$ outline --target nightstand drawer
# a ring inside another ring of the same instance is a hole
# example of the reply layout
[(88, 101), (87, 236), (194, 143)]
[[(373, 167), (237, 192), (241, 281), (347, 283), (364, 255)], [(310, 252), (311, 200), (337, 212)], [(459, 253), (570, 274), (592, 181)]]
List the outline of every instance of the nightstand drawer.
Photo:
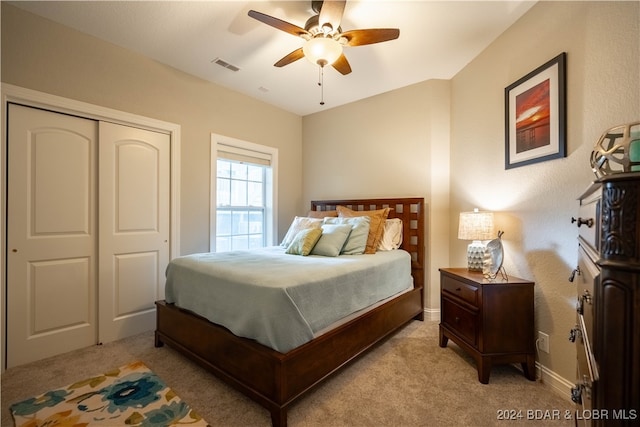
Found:
[(473, 346), (477, 346), (477, 327), (478, 323), (476, 314), (465, 309), (445, 298), (442, 299), (442, 322), (453, 330), (462, 338)]
[(478, 304), (478, 288), (474, 286), (455, 280), (446, 276), (442, 276), (441, 281), (442, 291), (445, 291), (475, 306), (479, 305)]

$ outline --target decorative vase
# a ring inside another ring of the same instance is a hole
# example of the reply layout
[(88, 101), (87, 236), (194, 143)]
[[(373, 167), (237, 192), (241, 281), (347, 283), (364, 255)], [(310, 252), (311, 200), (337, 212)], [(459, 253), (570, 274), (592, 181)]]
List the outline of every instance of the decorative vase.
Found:
[(591, 154), (590, 162), (593, 171), (598, 178), (617, 173), (640, 171), (640, 122), (629, 123), (631, 124), (620, 125), (612, 128), (604, 132), (596, 144)]

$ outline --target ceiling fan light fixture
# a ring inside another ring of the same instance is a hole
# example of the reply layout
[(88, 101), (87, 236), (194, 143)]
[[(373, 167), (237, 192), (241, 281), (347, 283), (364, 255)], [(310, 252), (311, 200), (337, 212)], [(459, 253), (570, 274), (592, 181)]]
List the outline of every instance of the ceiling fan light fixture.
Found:
[(316, 65), (324, 66), (328, 64), (332, 64), (342, 55), (343, 47), (339, 42), (330, 37), (315, 37), (305, 42), (303, 46), (303, 52), (305, 57), (312, 63)]

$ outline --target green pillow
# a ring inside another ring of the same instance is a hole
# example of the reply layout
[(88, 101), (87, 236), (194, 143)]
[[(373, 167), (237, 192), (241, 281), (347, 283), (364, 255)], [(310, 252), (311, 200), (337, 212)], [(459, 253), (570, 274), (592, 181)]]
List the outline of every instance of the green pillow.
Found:
[(339, 255), (352, 229), (352, 226), (347, 224), (324, 224), (321, 226), (322, 230), (322, 234), (319, 240), (311, 251), (311, 255), (317, 255), (334, 257)]
[(306, 229), (298, 232), (293, 239), (293, 240), (287, 248), (285, 253), (290, 254), (306, 256), (309, 254), (320, 238), (322, 234), (322, 228), (313, 228), (311, 229)]
[(323, 224), (347, 224), (351, 226), (352, 230), (341, 250), (341, 254), (346, 255), (352, 255), (363, 254), (365, 251), (369, 233), (371, 218), (368, 216), (360, 216), (362, 217), (340, 218), (325, 218)]

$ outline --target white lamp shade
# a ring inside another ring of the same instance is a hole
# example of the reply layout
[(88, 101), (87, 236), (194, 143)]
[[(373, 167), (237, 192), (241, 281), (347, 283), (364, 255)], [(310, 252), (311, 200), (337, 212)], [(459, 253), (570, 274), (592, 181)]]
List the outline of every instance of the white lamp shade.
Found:
[(489, 240), (495, 237), (493, 218), (493, 212), (479, 212), (477, 209), (472, 212), (461, 212), (459, 218), (459, 223), (458, 238), (462, 240)]
[(303, 46), (303, 53), (308, 60), (314, 64), (322, 66), (334, 63), (342, 54), (343, 49), (341, 44), (335, 40), (329, 37), (318, 37), (308, 40)]

